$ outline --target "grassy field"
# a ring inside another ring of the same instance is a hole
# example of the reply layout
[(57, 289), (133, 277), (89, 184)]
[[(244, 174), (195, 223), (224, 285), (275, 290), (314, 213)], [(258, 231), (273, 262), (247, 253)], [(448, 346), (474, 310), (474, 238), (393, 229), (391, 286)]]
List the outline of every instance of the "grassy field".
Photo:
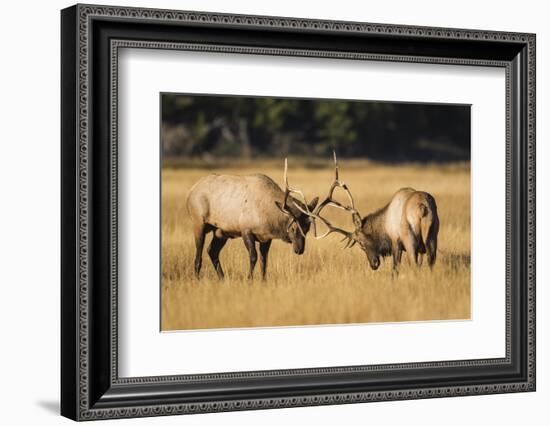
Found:
[[(185, 201), (188, 191), (195, 182), (211, 171), (199, 168), (164, 169), (162, 173), (162, 330), (171, 330), (380, 322), (463, 319), (470, 318), (470, 172), (468, 164), (415, 166), (389, 166), (342, 160), (340, 164), (340, 176), (350, 187), (362, 216), (385, 205), (396, 190), (405, 186), (430, 192), (436, 199), (440, 221), (438, 260), (432, 272), (426, 265), (419, 269), (408, 266), (405, 254), (399, 276), (394, 280), (391, 271), (391, 257), (386, 259), (377, 271), (371, 270), (359, 246), (344, 250), (336, 234), (317, 241), (308, 235), (305, 252), (302, 256), (294, 255), (291, 246), (275, 240), (270, 250), (267, 282), (261, 282), (258, 263), (254, 281), (247, 280), (248, 258), (242, 239), (229, 240), (220, 257), (226, 276), (225, 281), (219, 282), (205, 252), (200, 282), (193, 275), (194, 243)], [(303, 190), (309, 200), (315, 195), (325, 196), (333, 177), (332, 168), (293, 168), (291, 160), (289, 168), (290, 184)], [(282, 185), (282, 165), (266, 162), (248, 166), (229, 167), (212, 170), (218, 173), (244, 174), (260, 172), (269, 175)], [(351, 220), (344, 212), (327, 210), (327, 216), (343, 227), (351, 230)], [(209, 245), (210, 233), (205, 248)]]

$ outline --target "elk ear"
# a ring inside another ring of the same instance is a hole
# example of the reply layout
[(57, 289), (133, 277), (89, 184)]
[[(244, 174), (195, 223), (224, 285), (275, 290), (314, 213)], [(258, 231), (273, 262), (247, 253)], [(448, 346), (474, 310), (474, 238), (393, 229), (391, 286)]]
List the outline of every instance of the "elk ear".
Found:
[(352, 216), (353, 218), (353, 222), (355, 226), (357, 229), (361, 229), (362, 227), (362, 221), (360, 215), (356, 213), (355, 212)]
[(308, 207), (309, 211), (313, 211), (315, 208), (320, 198), (316, 197), (309, 203)]
[(275, 204), (280, 211), (284, 214), (288, 216), (290, 214), (286, 211), (285, 211), (281, 203), (277, 201), (275, 201)]

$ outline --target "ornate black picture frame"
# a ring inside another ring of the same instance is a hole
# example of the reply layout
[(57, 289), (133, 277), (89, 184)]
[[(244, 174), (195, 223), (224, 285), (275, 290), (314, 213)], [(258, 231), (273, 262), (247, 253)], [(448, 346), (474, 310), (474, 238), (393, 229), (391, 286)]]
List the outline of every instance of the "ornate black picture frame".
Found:
[[(76, 5), (61, 12), (62, 84), (62, 113), (61, 128), (62, 190), (61, 375), (61, 414), (75, 420), (83, 420), (240, 410), (529, 391), (535, 391), (535, 34), (531, 34), (345, 22), (83, 5)], [(117, 329), (117, 52), (120, 47), (193, 50), (237, 53), (465, 65), (484, 65), (506, 69), (506, 204), (506, 354), (505, 358), (419, 363), (353, 366), (328, 366), (324, 368), (173, 376), (118, 378)]]

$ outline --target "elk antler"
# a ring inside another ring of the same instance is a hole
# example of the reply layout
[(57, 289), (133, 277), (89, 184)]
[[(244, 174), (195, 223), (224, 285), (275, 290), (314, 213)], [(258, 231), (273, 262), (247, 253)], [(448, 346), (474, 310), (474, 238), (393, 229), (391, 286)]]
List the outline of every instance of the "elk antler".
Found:
[[(343, 241), (347, 240), (345, 247), (351, 247), (356, 243), (352, 236), (352, 233), (333, 226), (328, 220), (319, 215), (323, 208), (330, 205), (342, 209), (351, 213), (356, 229), (361, 229), (361, 216), (355, 207), (353, 198), (347, 185), (343, 182), (339, 180), (339, 170), (335, 151), (333, 151), (333, 156), (335, 167), (335, 178), (329, 190), (327, 197), (320, 203), (319, 203), (312, 213), (303, 209), (299, 205), (295, 203), (295, 206), (301, 211), (314, 219), (313, 224), (315, 239), (321, 239), (334, 232), (344, 235)], [(333, 199), (333, 194), (336, 188), (342, 188), (346, 193), (350, 202), (351, 206), (346, 206)], [(317, 233), (315, 218), (321, 220), (327, 228), (327, 231), (322, 235), (318, 236)]]
[(288, 230), (295, 221), (299, 230), (303, 237), (305, 238), (305, 234), (299, 222), (291, 211), (288, 205), (288, 199), (291, 193), (294, 193), (300, 195), (304, 203), (305, 209), (301, 208), (297, 202), (293, 200), (294, 205), (298, 207), (300, 211), (306, 212), (307, 215), (312, 215), (309, 211), (308, 204), (305, 196), (302, 191), (289, 187), (287, 173), (288, 169), (287, 158), (285, 158), (284, 165), (284, 175), (285, 191), (284, 195), (283, 204), (280, 208), (281, 211), (292, 219), (288, 224), (287, 228)]

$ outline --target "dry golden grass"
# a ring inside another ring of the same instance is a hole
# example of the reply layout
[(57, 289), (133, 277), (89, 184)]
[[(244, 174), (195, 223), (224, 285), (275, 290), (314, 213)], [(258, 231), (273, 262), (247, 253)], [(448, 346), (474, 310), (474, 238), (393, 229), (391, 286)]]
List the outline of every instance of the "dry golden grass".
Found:
[[(305, 253), (301, 256), (295, 255), (290, 246), (280, 241), (274, 241), (269, 256), (267, 282), (261, 282), (258, 264), (254, 281), (247, 280), (248, 256), (241, 239), (229, 240), (220, 257), (227, 278), (220, 283), (205, 251), (200, 282), (193, 274), (194, 244), (191, 224), (185, 205), (186, 193), (199, 178), (211, 172), (199, 169), (163, 170), (162, 178), (162, 330), (173, 330), (325, 324), (462, 319), (470, 319), (470, 173), (468, 165), (428, 166), (391, 166), (341, 161), (341, 177), (351, 188), (360, 212), (364, 215), (386, 204), (397, 189), (407, 186), (430, 192), (436, 198), (440, 220), (438, 260), (432, 272), (426, 265), (419, 269), (409, 266), (405, 255), (397, 280), (391, 277), (391, 258), (386, 258), (377, 272), (371, 270), (362, 251), (357, 246), (345, 251), (335, 234), (318, 241), (308, 236)], [(315, 195), (325, 196), (333, 176), (331, 169), (291, 168), (289, 174), (290, 184), (303, 190), (310, 200)], [(258, 163), (253, 166), (214, 170), (218, 173), (243, 174), (261, 172), (272, 177), (281, 184), (282, 168), (269, 163)], [(328, 215), (337, 223), (351, 230), (351, 220), (343, 212), (335, 211)], [(209, 244), (209, 234), (205, 247)]]

